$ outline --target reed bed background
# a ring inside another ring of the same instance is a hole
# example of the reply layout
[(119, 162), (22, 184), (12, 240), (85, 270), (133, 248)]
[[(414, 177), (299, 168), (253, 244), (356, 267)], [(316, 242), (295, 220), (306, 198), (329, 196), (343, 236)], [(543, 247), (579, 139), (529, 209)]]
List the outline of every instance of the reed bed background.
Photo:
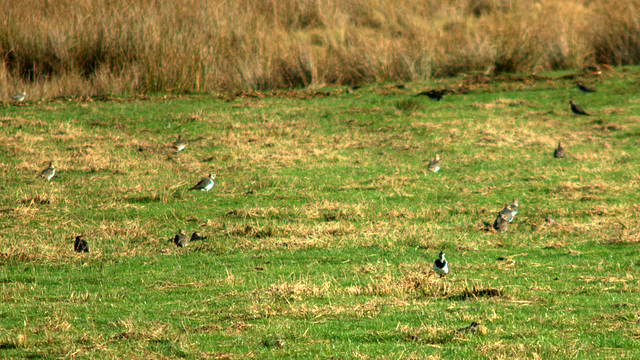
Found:
[(173, 0), (0, 0), (0, 8), (4, 9), (0, 24), (0, 97), (4, 100), (21, 88), (26, 88), (30, 99), (113, 94), (220, 92), (367, 83), (377, 81), (405, 81), (452, 76), (462, 73), (483, 72), (490, 74), (584, 68), (604, 64), (616, 65), (640, 63), (640, 0), (561, 0), (555, 1), (499, 0), (289, 0), (177, 1)]

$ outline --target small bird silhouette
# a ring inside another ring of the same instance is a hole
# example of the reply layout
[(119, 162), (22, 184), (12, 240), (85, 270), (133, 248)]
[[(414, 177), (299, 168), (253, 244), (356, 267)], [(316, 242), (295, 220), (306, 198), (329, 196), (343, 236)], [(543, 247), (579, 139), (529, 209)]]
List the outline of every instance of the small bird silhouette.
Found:
[(494, 223), (493, 228), (497, 231), (503, 233), (508, 230), (508, 223), (509, 223), (505, 215), (503, 214), (499, 214)]
[(75, 252), (87, 252), (89, 251), (87, 242), (84, 239), (84, 235), (80, 235), (75, 237), (74, 245), (73, 247)]
[(555, 149), (554, 153), (554, 157), (558, 159), (565, 157), (566, 151), (565, 153), (565, 149), (562, 145), (560, 140), (558, 143), (558, 147)]
[(577, 85), (578, 90), (583, 93), (587, 93), (596, 92), (596, 90), (592, 88), (588, 87), (584, 85), (580, 82), (578, 82)]
[(589, 116), (590, 114), (585, 111), (579, 106), (577, 104), (576, 105), (572, 99), (570, 102), (571, 106), (571, 110), (574, 114), (579, 115)]
[(49, 181), (54, 177), (55, 173), (55, 167), (52, 162), (50, 162), (48, 167), (41, 171), (41, 172), (38, 177), (42, 177)]
[(184, 247), (188, 245), (189, 241), (189, 239), (186, 234), (185, 230), (180, 229), (178, 234), (176, 235), (175, 236), (173, 240), (174, 244), (178, 247)]
[(439, 258), (435, 260), (433, 268), (436, 273), (440, 275), (441, 279), (442, 278), (449, 272), (448, 263), (443, 252), (440, 252), (438, 257)]
[(434, 159), (430, 161), (429, 165), (428, 166), (428, 170), (434, 172), (434, 173), (440, 170), (440, 158), (438, 154), (436, 154)]
[(409, 87), (405, 84), (400, 84), (393, 86), (397, 89), (403, 90), (408, 88)]
[(172, 144), (172, 147), (176, 149), (177, 152), (184, 150), (186, 143), (182, 138), (180, 135), (177, 140)]
[(11, 99), (15, 100), (13, 101), (21, 102), (25, 100), (26, 96), (26, 91), (23, 89), (21, 93), (17, 93), (11, 96)]
[(198, 232), (194, 232), (191, 237), (190, 241), (206, 240), (207, 238), (205, 235), (204, 237)]
[(209, 191), (214, 186), (214, 182), (216, 177), (214, 174), (209, 174), (208, 176), (204, 178), (198, 183), (188, 190), (192, 190)]
[(449, 91), (445, 89), (443, 90), (430, 90), (421, 92), (415, 95), (418, 96), (427, 96), (433, 101), (438, 101), (442, 99), (444, 95)]

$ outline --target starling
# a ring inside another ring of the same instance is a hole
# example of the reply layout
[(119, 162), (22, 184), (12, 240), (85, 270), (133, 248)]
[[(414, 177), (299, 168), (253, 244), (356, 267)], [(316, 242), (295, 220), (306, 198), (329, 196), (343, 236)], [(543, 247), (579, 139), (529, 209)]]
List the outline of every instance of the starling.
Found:
[(190, 241), (205, 240), (208, 238), (205, 235), (204, 237), (198, 232), (194, 232), (191, 237)]
[(577, 85), (578, 90), (583, 93), (587, 93), (596, 92), (596, 90), (592, 88), (590, 88), (584, 85), (580, 82), (578, 82)]
[(438, 101), (442, 99), (443, 97), (447, 92), (447, 90), (430, 90), (428, 91), (424, 91), (417, 94), (416, 96), (427, 96), (433, 101)]
[(435, 260), (433, 268), (436, 273), (440, 275), (441, 279), (442, 278), (449, 272), (448, 263), (443, 252), (440, 252), (438, 257), (439, 258)]
[(188, 190), (192, 190), (209, 191), (214, 185), (214, 181), (216, 176), (213, 174), (209, 174), (208, 176), (204, 178), (197, 184)]
[(54, 177), (55, 173), (55, 166), (50, 162), (48, 167), (41, 171), (41, 172), (38, 177), (42, 177), (49, 181)]
[(15, 100), (13, 101), (21, 102), (25, 100), (26, 96), (26, 92), (23, 88), (22, 93), (17, 93), (11, 96), (11, 99)]
[(493, 228), (497, 231), (502, 233), (506, 231), (507, 231), (509, 222), (504, 214), (499, 214), (495, 221), (493, 225)]
[(74, 248), (74, 251), (79, 253), (82, 252), (87, 252), (89, 251), (87, 242), (84, 240), (84, 236), (82, 235), (78, 235), (80, 236), (76, 236), (73, 248)]
[(430, 161), (429, 165), (428, 166), (428, 170), (434, 172), (434, 173), (440, 170), (440, 158), (438, 154), (436, 154), (434, 159)]
[(564, 157), (565, 155), (565, 149), (562, 145), (560, 141), (558, 142), (558, 146), (555, 150), (554, 153), (554, 157), (558, 159), (560, 159)]
[(185, 230), (180, 229), (178, 234), (176, 235), (175, 236), (173, 240), (174, 244), (178, 247), (184, 247), (188, 245), (189, 241), (189, 239), (186, 234)]
[(574, 114), (578, 115), (582, 115), (589, 116), (590, 114), (586, 112), (579, 106), (575, 104), (573, 100), (570, 101), (571, 106), (571, 110)]
[(177, 140), (172, 144), (172, 147), (176, 149), (177, 152), (184, 150), (186, 144), (184, 140), (183, 141), (181, 136), (179, 136)]

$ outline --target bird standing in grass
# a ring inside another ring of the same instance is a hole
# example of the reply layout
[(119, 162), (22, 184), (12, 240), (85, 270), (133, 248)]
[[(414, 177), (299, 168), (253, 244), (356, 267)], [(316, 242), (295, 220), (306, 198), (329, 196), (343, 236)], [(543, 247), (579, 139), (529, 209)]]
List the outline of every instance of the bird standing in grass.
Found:
[(418, 96), (427, 96), (433, 101), (438, 101), (442, 99), (443, 97), (447, 92), (447, 90), (431, 90), (427, 91), (423, 91), (415, 95)]
[(504, 214), (499, 214), (494, 223), (493, 228), (497, 231), (503, 233), (507, 231), (509, 222)]
[(177, 140), (172, 144), (172, 147), (176, 149), (177, 153), (185, 149), (186, 143), (182, 138), (180, 135)]
[(590, 114), (585, 111), (579, 106), (577, 104), (576, 105), (572, 99), (570, 102), (571, 108), (571, 110), (574, 114), (579, 115), (589, 116)]
[(41, 171), (41, 172), (38, 177), (42, 177), (49, 181), (54, 177), (55, 173), (55, 166), (50, 162), (48, 167)]
[(88, 245), (86, 241), (84, 239), (84, 235), (78, 235), (80, 236), (76, 236), (73, 247), (75, 252), (88, 252)]
[(558, 146), (555, 150), (554, 153), (554, 157), (558, 159), (565, 157), (565, 149), (562, 145), (560, 141), (558, 142)]
[(429, 165), (428, 166), (428, 170), (434, 172), (434, 173), (440, 170), (440, 158), (438, 154), (436, 154), (434, 159), (430, 161)]
[(205, 240), (208, 238), (205, 236), (200, 236), (202, 235), (198, 232), (194, 232), (191, 237), (190, 241)]
[(11, 99), (15, 100), (13, 101), (21, 102), (25, 100), (26, 96), (26, 92), (23, 88), (22, 93), (17, 93), (11, 96)]
[(510, 204), (506, 204), (503, 210), (500, 211), (500, 214), (504, 214), (505, 216), (505, 218), (509, 223), (513, 221), (514, 215), (513, 216), (513, 211)]
[(587, 93), (596, 92), (596, 90), (592, 88), (588, 87), (584, 85), (580, 82), (578, 82), (577, 85), (578, 90), (583, 93)]
[(214, 181), (216, 177), (214, 174), (209, 174), (208, 176), (204, 178), (197, 184), (188, 190), (192, 190), (209, 191), (214, 185)]
[(184, 247), (188, 245), (189, 241), (189, 239), (185, 231), (185, 230), (180, 229), (178, 234), (176, 235), (175, 236), (173, 240), (174, 244), (178, 247)]
[(438, 257), (439, 258), (435, 260), (433, 268), (436, 273), (440, 275), (441, 279), (442, 278), (449, 272), (448, 263), (443, 252), (440, 252)]

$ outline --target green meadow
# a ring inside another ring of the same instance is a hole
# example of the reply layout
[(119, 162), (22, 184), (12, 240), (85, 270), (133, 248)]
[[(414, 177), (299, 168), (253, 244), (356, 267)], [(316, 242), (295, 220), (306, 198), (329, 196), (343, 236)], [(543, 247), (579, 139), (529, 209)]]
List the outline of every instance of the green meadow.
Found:
[[(231, 95), (202, 94), (60, 99), (4, 103), (0, 109), (0, 284), (0, 358), (31, 359), (281, 359), (640, 359), (639, 241), (640, 183), (640, 67), (621, 67), (598, 75), (568, 72), (490, 77), (475, 75), (410, 83), (408, 89), (396, 89), (393, 83), (370, 84), (349, 94), (344, 88), (266, 92), (241, 92)], [(488, 232), (482, 222), (492, 222), (504, 205), (516, 198), (521, 207), (506, 233)], [(179, 249), (170, 240), (181, 229), (208, 237)], [(442, 280), (431, 269), (439, 251), (446, 252), (451, 272)], [(217, 175), (215, 187), (209, 192), (187, 191), (209, 172)], [(433, 88), (454, 90), (437, 103), (415, 93)], [(82, 234), (89, 243), (89, 254), (73, 252), (73, 237)], [(37, 175), (52, 161), (58, 173), (49, 183)], [(574, 116), (568, 107), (571, 98), (593, 116)], [(443, 158), (440, 172), (425, 170), (436, 153)], [(552, 157), (559, 140), (568, 150), (563, 160)], [(599, 90), (583, 95), (575, 87), (578, 80)], [(170, 145), (181, 135), (188, 144), (179, 154)], [(475, 321), (480, 324), (477, 333), (458, 331)]]

